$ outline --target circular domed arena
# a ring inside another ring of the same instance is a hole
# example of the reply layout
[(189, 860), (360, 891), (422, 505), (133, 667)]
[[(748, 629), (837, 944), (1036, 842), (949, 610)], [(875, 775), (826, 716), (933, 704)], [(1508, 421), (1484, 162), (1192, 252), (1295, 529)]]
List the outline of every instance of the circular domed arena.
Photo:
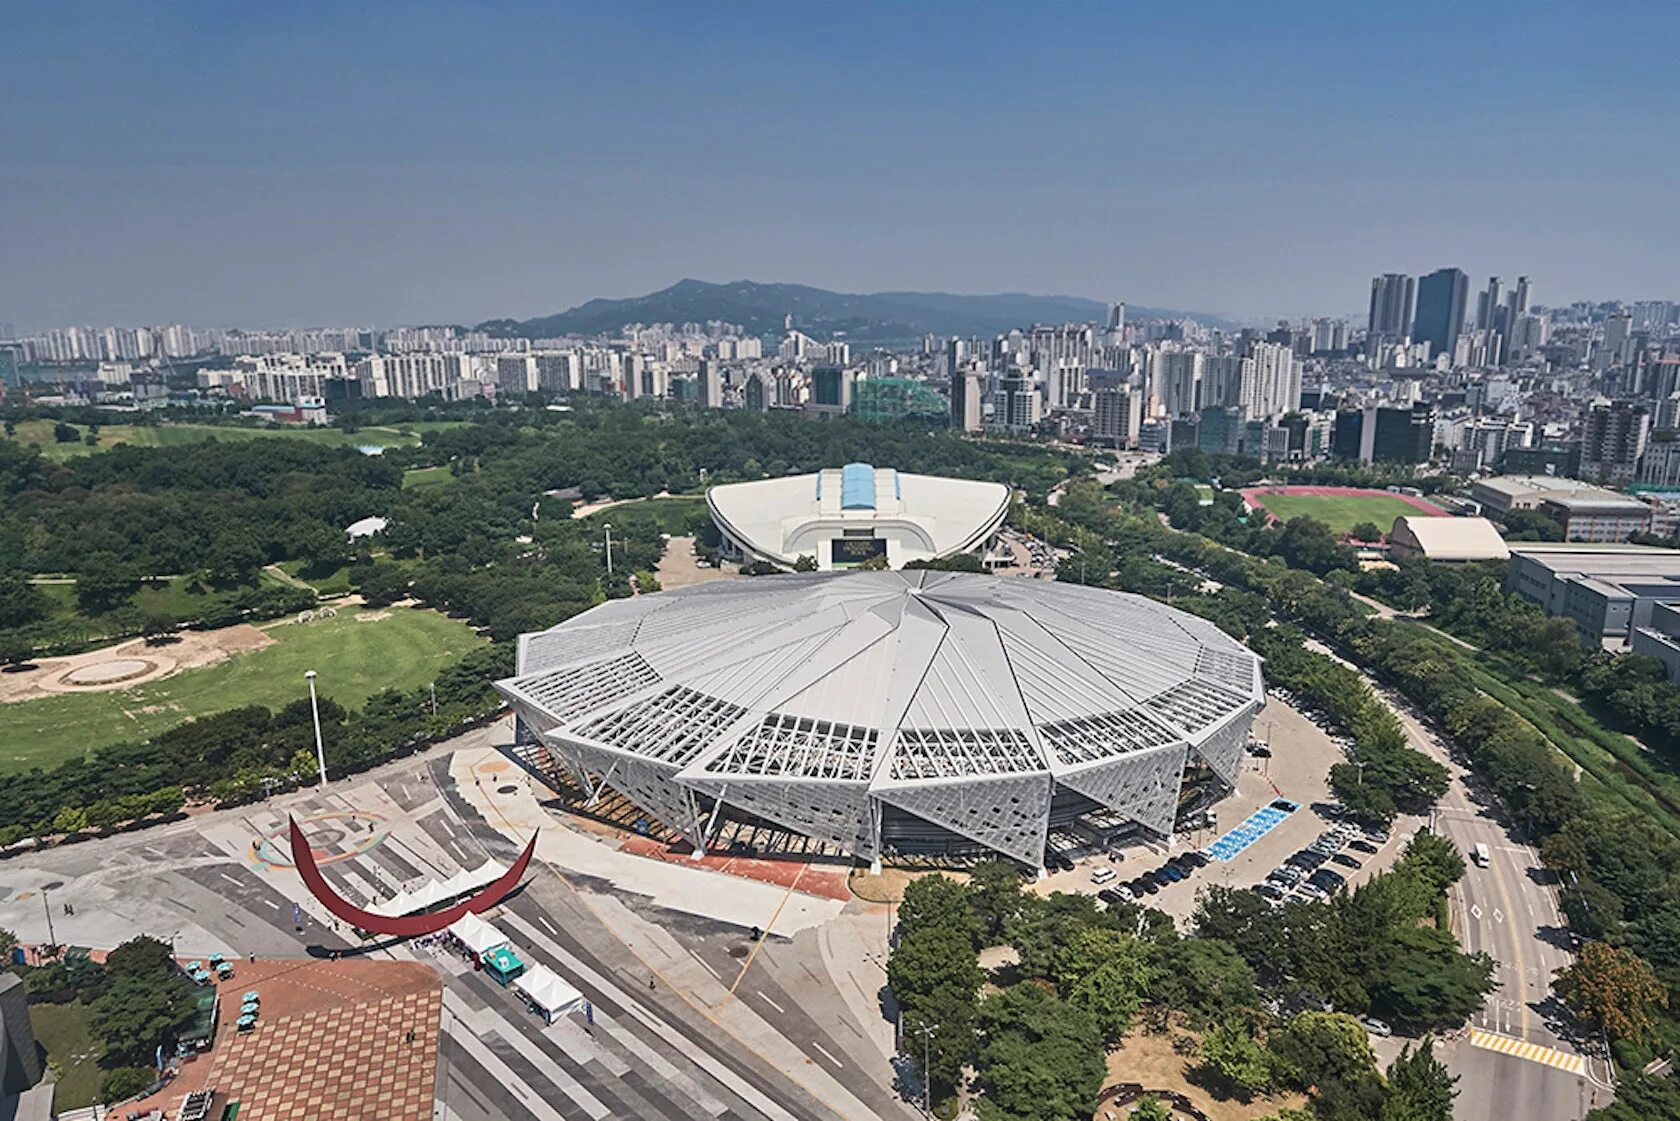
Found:
[(613, 790), (701, 851), (721, 818), (760, 820), (876, 863), (886, 854), (956, 856), (988, 851), (1039, 868), (1050, 830), (1095, 822), (1168, 834), (1189, 772), (1234, 786), (1252, 719), (1264, 697), (1258, 657), (1205, 620), (1137, 595), (1015, 577), (911, 571), (792, 575), (718, 582), (607, 603), (519, 642), (516, 676), (496, 684), (549, 754), (587, 791)]

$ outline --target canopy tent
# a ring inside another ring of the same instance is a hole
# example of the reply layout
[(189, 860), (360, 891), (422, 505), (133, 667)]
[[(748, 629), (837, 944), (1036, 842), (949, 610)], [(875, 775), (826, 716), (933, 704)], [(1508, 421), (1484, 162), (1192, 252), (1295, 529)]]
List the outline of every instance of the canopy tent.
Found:
[(473, 955), (480, 956), (498, 947), (507, 945), (510, 939), (494, 925), (469, 912), (445, 929), (463, 943)]
[(525, 972), (525, 963), (508, 946), (499, 946), (481, 955), (481, 960), (485, 970), (493, 979), (505, 987)]
[(458, 873), (443, 880), (429, 880), (414, 887), (405, 887), (387, 899), (375, 901), (369, 909), (374, 913), (389, 916), (400, 916), (418, 913), (484, 888), (507, 872), (507, 866), (490, 859), (475, 869)]
[(539, 963), (530, 966), (513, 983), (544, 1015), (548, 1022), (579, 1007), (584, 999), (581, 993), (549, 968)]

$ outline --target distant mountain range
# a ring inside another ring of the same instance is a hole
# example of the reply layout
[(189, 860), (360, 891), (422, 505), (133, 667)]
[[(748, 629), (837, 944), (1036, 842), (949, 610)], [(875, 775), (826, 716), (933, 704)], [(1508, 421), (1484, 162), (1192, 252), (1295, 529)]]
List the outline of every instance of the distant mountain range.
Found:
[[(990, 336), (1039, 323), (1102, 322), (1108, 305), (1085, 298), (1012, 293), (977, 296), (913, 292), (839, 293), (802, 285), (740, 281), (722, 284), (688, 279), (646, 296), (623, 299), (596, 299), (560, 313), (528, 320), (497, 319), (478, 325), (481, 329), (500, 336), (535, 338), (612, 333), (629, 324), (723, 321), (739, 325), (753, 335), (781, 334), (787, 316), (791, 313), (799, 329), (818, 337), (841, 336), (858, 343), (910, 340), (926, 334)], [(1128, 318), (1194, 318), (1207, 324), (1231, 326), (1220, 318), (1199, 313), (1128, 305)]]

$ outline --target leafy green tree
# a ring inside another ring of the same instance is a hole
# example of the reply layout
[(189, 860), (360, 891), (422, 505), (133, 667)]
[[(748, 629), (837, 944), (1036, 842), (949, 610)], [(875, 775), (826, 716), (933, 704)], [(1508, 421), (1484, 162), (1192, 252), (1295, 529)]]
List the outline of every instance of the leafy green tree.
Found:
[(152, 1068), (141, 1066), (121, 1066), (106, 1072), (101, 1083), (101, 1098), (105, 1103), (114, 1104), (136, 1096), (152, 1085), (156, 1078)]
[(16, 934), (7, 928), (0, 928), (0, 963), (7, 963), (11, 961), (13, 951), (19, 943)]
[(1153, 1095), (1145, 1095), (1137, 1101), (1130, 1115), (1133, 1121), (1173, 1121), (1173, 1114), (1166, 1104), (1160, 1099)]
[(977, 1062), (984, 1094), (978, 1110), (985, 1121), (1088, 1121), (1105, 1073), (1101, 1036), (1090, 1014), (1061, 1000), (1046, 987), (1029, 982), (1016, 985), (984, 1000), (980, 1008), (981, 1041)]
[(1422, 828), (1408, 843), (1403, 855), (1406, 863), (1425, 879), (1436, 894), (1443, 893), (1462, 878), (1466, 868), (1463, 855), (1451, 840)]
[(0, 632), (0, 666), (15, 665), (21, 666), (29, 663), (33, 655), (33, 644), (21, 634)]
[(139, 586), (138, 576), (112, 553), (100, 552), (90, 556), (77, 572), (76, 595), (79, 608), (87, 614), (96, 615), (108, 612), (126, 603)]
[(969, 900), (973, 912), (980, 921), (987, 944), (995, 944), (1002, 938), (1006, 923), (1019, 914), (1023, 897), (1020, 874), (1012, 863), (1006, 860), (994, 859), (982, 862), (972, 869), (968, 886)]
[(73, 426), (61, 421), (54, 424), (53, 431), (55, 442), (62, 444), (77, 442), (82, 434)]
[(369, 606), (386, 606), (406, 597), (409, 593), (410, 579), (400, 566), (387, 562), (376, 562), (356, 567), (351, 574), (358, 591)]
[(122, 943), (108, 954), (105, 964), (106, 971), (114, 977), (130, 976), (155, 977), (168, 975), (172, 971), (174, 963), (171, 949), (168, 943), (153, 937), (142, 935)]
[(815, 557), (808, 554), (802, 554), (797, 557), (793, 567), (793, 571), (798, 572), (813, 572), (818, 570), (818, 565)]
[(1255, 1039), (1253, 1030), (1236, 1018), (1222, 1020), (1203, 1036), (1199, 1046), (1199, 1053), (1203, 1069), (1243, 1101), (1268, 1091), (1273, 1083), (1273, 1058)]
[(54, 832), (66, 834), (74, 833), (86, 828), (89, 823), (87, 811), (81, 807), (64, 806), (59, 809), (53, 819), (52, 824)]
[(158, 1045), (170, 1043), (197, 1012), (191, 983), (178, 974), (149, 975), (123, 973), (114, 975), (108, 989), (95, 1001), (92, 1012), (92, 1030), (105, 1044), (109, 1054), (120, 1059), (147, 1061)]
[(1364, 521), (1353, 526), (1350, 531), (1350, 535), (1353, 539), (1364, 542), (1377, 542), (1383, 539), (1383, 532), (1374, 522)]
[(1596, 941), (1587, 943), (1575, 962), (1559, 971), (1554, 986), (1570, 1007), (1616, 1039), (1640, 1040), (1655, 1025), (1657, 1012), (1668, 1005), (1667, 992), (1647, 963), (1632, 951)]
[(968, 890), (951, 877), (935, 873), (919, 877), (908, 884), (897, 914), (899, 934), (901, 938), (922, 927), (939, 926), (958, 928), (978, 936), (979, 924), (970, 902)]
[(1403, 927), (1395, 931), (1386, 961), (1371, 983), (1372, 1000), (1378, 1011), (1398, 1023), (1409, 1026), (1452, 1027), (1461, 1024), (1481, 1006), (1485, 997), (1494, 987), (1494, 960), (1485, 953), (1468, 954), (1460, 952), (1451, 934), (1432, 926)]
[(22, 574), (14, 571), (0, 570), (0, 632), (22, 627), (46, 618), (52, 606), (45, 593)]
[(1235, 948), (1223, 942), (1202, 938), (1184, 938), (1168, 944), (1160, 954), (1154, 970), (1152, 1000), (1158, 1006), (1184, 1013), (1192, 1024), (1208, 1024), (1228, 1018), (1259, 1003), (1253, 970)]
[(1456, 1084), (1458, 1080), (1434, 1055), (1432, 1041), (1425, 1039), (1418, 1047), (1406, 1045), (1388, 1068), (1389, 1098), (1384, 1104), (1380, 1121), (1452, 1121), (1454, 1103), (1457, 1095)]
[(1316, 1012), (1300, 1013), (1270, 1032), (1266, 1046), (1277, 1062), (1280, 1080), (1303, 1090), (1325, 1086), (1333, 1082), (1352, 1083), (1376, 1079), (1376, 1060), (1367, 1034), (1354, 1017), (1345, 1014)]

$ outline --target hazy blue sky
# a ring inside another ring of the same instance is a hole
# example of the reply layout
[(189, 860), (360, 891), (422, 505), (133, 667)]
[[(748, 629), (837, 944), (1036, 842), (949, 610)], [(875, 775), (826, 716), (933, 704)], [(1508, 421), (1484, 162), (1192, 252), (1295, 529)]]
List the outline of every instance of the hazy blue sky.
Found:
[(5, 3), (0, 17), (0, 320), (31, 328), (77, 322), (277, 324), (461, 321), (552, 312), (594, 296), (636, 295), (685, 277), (796, 281), (845, 290), (1052, 291), (1254, 317), (1363, 310), (1372, 273), (1460, 265), (1473, 276), (1530, 274), (1537, 299), (1680, 297), (1680, 70), (1673, 63), (1680, 4), (1435, 3), (910, 4), (439, 4)]

